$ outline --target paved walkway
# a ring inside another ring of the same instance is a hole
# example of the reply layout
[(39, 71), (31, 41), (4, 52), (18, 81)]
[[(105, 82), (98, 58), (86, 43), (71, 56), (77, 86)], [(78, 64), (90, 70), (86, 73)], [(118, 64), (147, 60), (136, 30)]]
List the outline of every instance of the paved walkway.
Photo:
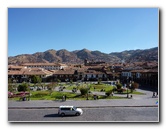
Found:
[(131, 107), (156, 107), (159, 105), (158, 100), (158, 98), (152, 98), (152, 94), (154, 94), (150, 91), (147, 91), (138, 89), (136, 90), (145, 93), (145, 95), (133, 95), (133, 98), (131, 99), (111, 99), (89, 100), (75, 100), (59, 101), (45, 100), (41, 100), (23, 101), (8, 101), (8, 107), (9, 109), (20, 108), (57, 108), (62, 105), (73, 105), (79, 107), (85, 108), (88, 107), (88, 108), (95, 107)]

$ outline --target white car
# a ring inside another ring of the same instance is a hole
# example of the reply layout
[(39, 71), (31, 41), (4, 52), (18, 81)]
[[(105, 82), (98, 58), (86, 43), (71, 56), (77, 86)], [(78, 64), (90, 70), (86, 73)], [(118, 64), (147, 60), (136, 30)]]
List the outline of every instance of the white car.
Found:
[(80, 108), (78, 108), (74, 106), (60, 106), (58, 112), (59, 115), (61, 116), (70, 115), (74, 115), (78, 116), (83, 114), (83, 110)]

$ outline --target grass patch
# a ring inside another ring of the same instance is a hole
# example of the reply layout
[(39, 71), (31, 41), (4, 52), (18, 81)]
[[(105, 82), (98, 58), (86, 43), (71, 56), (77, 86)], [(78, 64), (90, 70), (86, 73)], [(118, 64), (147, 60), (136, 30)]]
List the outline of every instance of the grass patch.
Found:
[(81, 87), (88, 87), (86, 86), (90, 87), (90, 91), (95, 91), (100, 92), (103, 88), (106, 92), (106, 90), (111, 90), (115, 87), (114, 86), (103, 84), (93, 84), (87, 85), (89, 84), (82, 84), (84, 85), (76, 86), (77, 85), (67, 86), (66, 89), (68, 90), (72, 90), (74, 88), (78, 88), (79, 91)]
[(99, 99), (126, 99), (126, 97), (116, 96), (99, 96)]
[(73, 86), (67, 86), (66, 89), (68, 90), (72, 90), (73, 88), (77, 88), (77, 86), (75, 85), (71, 85)]
[[(141, 95), (145, 95), (145, 93), (139, 92), (135, 90), (134, 89), (132, 93), (130, 89), (128, 89), (128, 93), (131, 94)], [(116, 91), (113, 93), (118, 94), (127, 94), (127, 90), (126, 90), (124, 91), (122, 92), (124, 93), (119, 93)]]
[(50, 94), (50, 92), (48, 91), (35, 91), (30, 93), (32, 94), (31, 97), (32, 98), (41, 98), (45, 96), (49, 96)]
[[(87, 94), (83, 95), (76, 93), (69, 92), (65, 92), (53, 91), (54, 92), (48, 91), (31, 91), (32, 96), (31, 94), (30, 99), (31, 100), (62, 100), (62, 96), (66, 94), (67, 100), (86, 100), (87, 98)], [(115, 96), (110, 96), (102, 95), (98, 95), (98, 99), (124, 99), (127, 97)], [(98, 88), (102, 88), (104, 87), (106, 91), (109, 90), (113, 89), (113, 86), (106, 86), (101, 84), (99, 85), (95, 85), (98, 90), (100, 89)], [(130, 94), (144, 95), (146, 94), (137, 91), (133, 91), (133, 93), (130, 92), (130, 90), (128, 90), (129, 95)], [(94, 95), (90, 93), (89, 95), (88, 93), (88, 99), (90, 100), (94, 100), (93, 96)], [(9, 98), (9, 100), (17, 100), (17, 102), (20, 98), (21, 97), (16, 97), (14, 98)], [(121, 94), (127, 94), (127, 91), (125, 91)], [(115, 94), (119, 94), (120, 93), (115, 92)], [(92, 85), (91, 88), (92, 90)], [(74, 85), (73, 87), (75, 87)]]
[(51, 98), (54, 98), (56, 100), (62, 99), (62, 96), (65, 95), (66, 95), (66, 98), (69, 99), (75, 98), (77, 95), (76, 93), (66, 92), (55, 92), (57, 91), (53, 92), (51, 95)]
[(113, 86), (104, 84), (91, 84), (90, 86), (90, 90), (93, 91), (97, 91), (100, 92), (103, 88), (106, 92), (106, 90), (112, 90), (113, 88)]
[(135, 91), (131, 92), (133, 93), (130, 92), (130, 94), (143, 95), (144, 95), (146, 94), (141, 92)]

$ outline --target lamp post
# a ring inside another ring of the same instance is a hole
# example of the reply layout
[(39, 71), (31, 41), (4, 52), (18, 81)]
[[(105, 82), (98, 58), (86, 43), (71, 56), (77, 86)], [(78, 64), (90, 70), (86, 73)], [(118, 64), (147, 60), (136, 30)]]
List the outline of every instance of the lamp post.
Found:
[(30, 100), (30, 87), (31, 79), (29, 79), (29, 99), (27, 100)]
[(89, 100), (88, 95), (88, 91), (87, 94), (87, 100)]
[(16, 91), (17, 91), (18, 83), (18, 79), (16, 79), (15, 90)]
[(17, 89), (15, 89), (16, 85), (16, 79), (14, 79), (13, 82), (12, 87), (12, 91), (15, 90)]
[(128, 97), (128, 85), (127, 87), (127, 99)]
[(128, 94), (128, 86), (129, 88), (128, 81), (128, 76), (127, 79), (127, 99), (129, 95)]
[(90, 89), (87, 84), (88, 91), (87, 89), (87, 100), (89, 100), (88, 95), (89, 97), (89, 89)]

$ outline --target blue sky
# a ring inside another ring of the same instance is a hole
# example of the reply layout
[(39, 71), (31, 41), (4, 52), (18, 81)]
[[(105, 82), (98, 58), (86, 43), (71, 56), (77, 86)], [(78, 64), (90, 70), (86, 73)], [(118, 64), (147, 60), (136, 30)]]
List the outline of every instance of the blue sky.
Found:
[(21, 54), (32, 54), (36, 52), (43, 52), (49, 49), (53, 49), (57, 50), (64, 49), (71, 51), (76, 50), (80, 50), (84, 48), (91, 50), (98, 50), (105, 53), (120, 52), (125, 50), (146, 49), (158, 46), (159, 39), (159, 34), (158, 30), (159, 25), (158, 21), (159, 19), (158, 8), (8, 8), (8, 56), (15, 56)]

